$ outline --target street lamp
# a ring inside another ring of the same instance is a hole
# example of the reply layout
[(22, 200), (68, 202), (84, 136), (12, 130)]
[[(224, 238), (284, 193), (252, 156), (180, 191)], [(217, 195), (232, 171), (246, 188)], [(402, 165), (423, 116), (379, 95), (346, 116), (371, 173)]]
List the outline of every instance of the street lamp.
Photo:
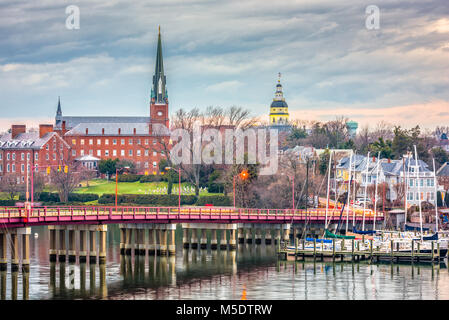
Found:
[(118, 174), (119, 170), (122, 171), (125, 169), (130, 169), (130, 167), (128, 166), (127, 166), (120, 168), (116, 168), (116, 183), (115, 198), (115, 202), (116, 212), (118, 209)]
[(166, 169), (167, 171), (171, 169), (177, 172), (178, 172), (179, 179), (178, 186), (178, 214), (180, 214), (181, 200), (181, 169), (176, 169), (172, 167), (165, 167), (165, 171)]
[(242, 180), (247, 180), (249, 178), (249, 174), (247, 170), (243, 169), (239, 174), (233, 176), (233, 200), (234, 210), (236, 206), (235, 189), (235, 178), (239, 176)]

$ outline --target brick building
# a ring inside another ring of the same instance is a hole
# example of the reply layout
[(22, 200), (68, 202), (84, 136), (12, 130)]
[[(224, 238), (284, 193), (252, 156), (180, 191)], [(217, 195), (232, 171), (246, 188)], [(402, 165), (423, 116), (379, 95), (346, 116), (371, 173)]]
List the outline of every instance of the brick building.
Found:
[(76, 160), (88, 155), (101, 159), (111, 159), (130, 160), (134, 162), (139, 173), (149, 172), (147, 173), (157, 172), (159, 161), (166, 158), (167, 148), (170, 139), (169, 124), (168, 96), (166, 86), (166, 77), (164, 72), (160, 29), (159, 29), (155, 70), (151, 92), (149, 117), (125, 117), (103, 116), (97, 117), (63, 116), (60, 100), (59, 100), (55, 121), (55, 131), (62, 135), (71, 148), (71, 156)]
[(12, 125), (11, 132), (0, 137), (0, 180), (6, 175), (11, 174), (15, 175), (18, 183), (25, 183), (27, 174), (31, 173), (32, 168), (38, 165), (34, 172), (46, 172), (46, 167), (60, 165), (65, 165), (69, 155), (70, 147), (57, 133), (53, 131), (53, 125), (41, 124), (38, 132), (26, 132), (26, 125)]
[(444, 190), (449, 190), (449, 162), (447, 162), (443, 164), (436, 173), (438, 181), (438, 184), (443, 187)]

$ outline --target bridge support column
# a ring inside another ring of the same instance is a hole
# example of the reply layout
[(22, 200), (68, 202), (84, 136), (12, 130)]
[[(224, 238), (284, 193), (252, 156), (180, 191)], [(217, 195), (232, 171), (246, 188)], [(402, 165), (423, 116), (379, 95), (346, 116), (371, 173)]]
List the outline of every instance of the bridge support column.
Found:
[(96, 231), (94, 231), (90, 230), (89, 233), (90, 233), (89, 238), (90, 245), (89, 256), (89, 262), (92, 264), (96, 264), (97, 257), (96, 250)]
[(167, 254), (167, 231), (166, 229), (162, 229), (160, 232), (160, 255), (162, 256), (166, 256)]
[(7, 269), (7, 240), (6, 233), (2, 232), (1, 234), (0, 232), (0, 271), (6, 271)]
[(30, 271), (30, 251), (29, 238), (29, 234), (23, 234), (22, 237), (22, 272), (27, 273)]
[(156, 255), (159, 256), (161, 255), (160, 246), (161, 248), (161, 231), (160, 229), (156, 229), (154, 230), (155, 234), (155, 238), (156, 242), (155, 246), (156, 250)]
[(276, 228), (275, 233), (275, 243), (276, 245), (280, 243), (281, 237), (281, 232), (279, 228)]
[(189, 229), (185, 228), (183, 228), (183, 247), (184, 249), (188, 249), (190, 245), (190, 240), (188, 236), (189, 234)]
[(211, 250), (217, 250), (218, 243), (217, 238), (217, 229), (212, 229), (211, 232)]
[(229, 249), (232, 250), (236, 250), (237, 247), (236, 242), (236, 231), (235, 229), (231, 229), (230, 232), (229, 245)]
[(140, 241), (141, 235), (140, 237), (141, 230), (137, 228), (134, 228), (134, 252), (135, 256), (140, 255)]
[(120, 226), (120, 255), (125, 255), (125, 246), (126, 232), (126, 228), (125, 228), (122, 226)]
[(193, 230), (192, 228), (191, 244), (191, 248), (193, 249), (197, 249), (198, 247), (198, 230), (194, 228)]
[(50, 241), (49, 246), (49, 258), (50, 262), (56, 262), (57, 260), (56, 240), (56, 231), (54, 226), (50, 226), (48, 227), (49, 231), (49, 237)]
[(255, 243), (259, 245), (263, 242), (262, 241), (261, 231), (260, 227), (258, 227), (255, 232)]
[(66, 242), (65, 233), (65, 229), (60, 229), (59, 232), (59, 243), (58, 258), (59, 262), (65, 262), (66, 260)]
[(131, 255), (132, 253), (132, 232), (134, 230), (128, 227), (129, 228), (126, 228), (126, 232), (125, 249), (125, 254), (127, 255)]
[(69, 238), (69, 249), (68, 253), (69, 255), (68, 257), (69, 263), (75, 263), (76, 261), (75, 241), (75, 230), (71, 229), (68, 230)]
[(226, 233), (226, 229), (219, 230), (221, 231), (220, 248), (220, 250), (226, 250), (227, 248)]
[(172, 256), (176, 255), (175, 235), (175, 230), (171, 229), (172, 230), (168, 230), (169, 243), (168, 248), (168, 252), (170, 256)]
[(79, 242), (80, 240), (79, 247), (79, 262), (81, 263), (85, 263), (87, 259), (87, 235), (85, 230), (80, 230), (79, 233)]
[(245, 239), (244, 230), (243, 228), (238, 228), (238, 243), (240, 244), (244, 244)]
[(206, 229), (201, 229), (201, 234), (200, 245), (200, 249), (207, 249), (207, 240)]
[(290, 229), (291, 225), (289, 224), (284, 224), (283, 227), (283, 231), (284, 233), (283, 238), (284, 242), (286, 242), (288, 246), (290, 243)]
[(154, 256), (155, 254), (155, 230), (150, 228), (148, 231), (148, 248), (147, 246), (148, 251), (148, 255), (150, 256)]
[(271, 230), (268, 225), (268, 228), (264, 231), (266, 232), (265, 235), (265, 244), (267, 245), (271, 245), (272, 241)]
[(251, 244), (253, 243), (252, 234), (252, 230), (251, 228), (247, 228), (246, 230), (245, 228), (246, 234), (246, 242), (247, 244)]
[(102, 225), (100, 228), (99, 233), (99, 264), (105, 264), (106, 262), (106, 249), (107, 231), (107, 227), (106, 225)]
[(140, 228), (140, 236), (139, 240), (140, 244), (140, 254), (141, 256), (145, 256), (146, 254), (146, 248), (145, 244), (146, 234), (146, 229), (142, 228), (141, 230)]
[(19, 258), (18, 238), (16, 233), (11, 233), (11, 258), (11, 271), (14, 272), (18, 271), (19, 267)]

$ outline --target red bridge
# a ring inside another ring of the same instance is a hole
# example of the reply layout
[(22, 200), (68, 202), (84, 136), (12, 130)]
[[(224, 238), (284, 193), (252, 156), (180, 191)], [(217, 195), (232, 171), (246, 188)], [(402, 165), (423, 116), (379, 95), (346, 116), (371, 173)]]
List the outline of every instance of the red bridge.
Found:
[[(302, 209), (254, 209), (221, 207), (182, 207), (180, 211), (178, 207), (116, 207), (102, 206), (82, 207), (62, 206), (35, 207), (28, 209), (21, 207), (0, 207), (0, 222), (3, 227), (9, 228), (26, 227), (42, 225), (96, 224), (131, 223), (193, 223), (197, 222), (206, 223), (274, 223), (278, 224), (289, 223), (324, 223), (326, 219), (326, 209), (324, 208), (306, 210)], [(340, 218), (340, 211), (329, 209), (327, 216), (328, 222), (336, 223)], [(370, 210), (365, 212), (365, 223), (373, 223), (375, 214)], [(364, 216), (359, 210), (355, 210), (355, 222), (362, 222)], [(384, 217), (383, 213), (379, 211), (376, 215), (376, 221), (383, 221)], [(348, 221), (353, 222), (353, 211), (349, 210)], [(346, 209), (341, 218), (344, 223), (347, 218)]]

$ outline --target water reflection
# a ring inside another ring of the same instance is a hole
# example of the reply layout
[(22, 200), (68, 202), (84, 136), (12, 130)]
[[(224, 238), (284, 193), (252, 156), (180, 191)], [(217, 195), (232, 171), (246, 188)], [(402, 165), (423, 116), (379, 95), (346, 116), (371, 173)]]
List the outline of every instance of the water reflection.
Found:
[(159, 257), (155, 256), (121, 256), (119, 250), (119, 238), (111, 226), (112, 234), (108, 238), (107, 264), (97, 264), (83, 263), (77, 264), (48, 262), (48, 247), (47, 232), (45, 228), (38, 229), (39, 237), (30, 239), (31, 257), (31, 268), (29, 273), (5, 271), (0, 272), (0, 299), (144, 299), (345, 299), (449, 299), (449, 272), (441, 272), (446, 270), (446, 265), (402, 264), (387, 263), (373, 264), (369, 260), (360, 262), (282, 261), (277, 260), (274, 245), (241, 244), (236, 251), (203, 249), (185, 250), (179, 242), (176, 256)]

